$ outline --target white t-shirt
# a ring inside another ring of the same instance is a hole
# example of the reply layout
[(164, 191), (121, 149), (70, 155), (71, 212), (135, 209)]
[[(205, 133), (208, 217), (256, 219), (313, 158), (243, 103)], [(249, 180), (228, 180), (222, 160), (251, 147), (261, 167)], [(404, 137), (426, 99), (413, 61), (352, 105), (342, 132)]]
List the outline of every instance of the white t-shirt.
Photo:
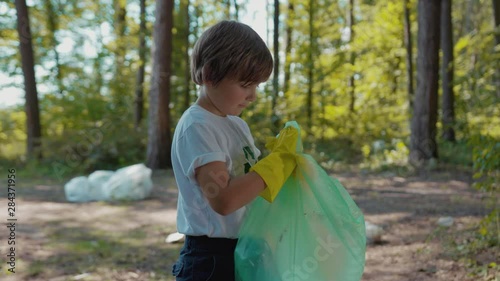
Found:
[(236, 116), (221, 117), (210, 112), (197, 105), (193, 105), (184, 112), (175, 129), (172, 145), (172, 164), (174, 173), (179, 191), (177, 207), (177, 231), (184, 234), (196, 236), (205, 235), (212, 237), (237, 238), (242, 218), (246, 208), (243, 207), (226, 216), (221, 216), (212, 209), (202, 192), (195, 178), (195, 169), (211, 162), (220, 161), (225, 163), (231, 177), (241, 176), (247, 172), (251, 166), (255, 164), (260, 154), (259, 150), (255, 147), (253, 138), (246, 122)]

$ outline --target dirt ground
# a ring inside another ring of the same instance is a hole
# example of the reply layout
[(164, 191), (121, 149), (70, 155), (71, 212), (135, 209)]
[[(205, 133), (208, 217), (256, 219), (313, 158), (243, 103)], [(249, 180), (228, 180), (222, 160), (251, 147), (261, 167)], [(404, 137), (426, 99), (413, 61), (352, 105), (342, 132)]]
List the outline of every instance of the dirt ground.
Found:
[[(181, 245), (164, 243), (166, 236), (175, 230), (176, 187), (171, 171), (162, 171), (153, 175), (154, 189), (151, 198), (142, 201), (126, 203), (67, 203), (64, 197), (63, 182), (46, 179), (28, 179), (18, 178), (16, 185), (16, 274), (6, 274), (7, 232), (4, 226), (0, 232), (1, 267), (0, 280), (97, 280), (173, 280), (170, 276), (170, 268), (176, 258)], [(367, 260), (362, 281), (471, 281), (480, 279), (469, 276), (470, 271), (465, 262), (447, 251), (446, 241), (454, 239), (452, 233), (466, 232), (488, 212), (484, 206), (484, 196), (471, 188), (471, 175), (462, 172), (436, 171), (425, 175), (403, 178), (390, 173), (378, 175), (366, 175), (350, 173), (334, 174), (345, 186), (364, 213), (367, 221), (382, 226), (384, 230), (382, 241), (367, 248)], [(499, 253), (491, 251), (477, 257), (475, 262), (487, 264), (493, 262), (499, 263)], [(0, 204), (4, 208), (0, 216), (3, 222), (7, 221), (7, 202), (5, 190), (1, 190)], [(453, 217), (455, 223), (449, 228), (437, 227), (437, 219), (447, 216)], [(482, 280), (498, 280), (490, 269), (485, 276), (491, 276)]]

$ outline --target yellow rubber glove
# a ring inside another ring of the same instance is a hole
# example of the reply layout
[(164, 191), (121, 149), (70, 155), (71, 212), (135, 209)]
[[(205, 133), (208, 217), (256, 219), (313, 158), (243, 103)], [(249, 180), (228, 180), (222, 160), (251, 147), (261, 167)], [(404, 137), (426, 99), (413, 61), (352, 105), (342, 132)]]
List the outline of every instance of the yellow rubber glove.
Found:
[(282, 129), (275, 141), (269, 141), (266, 145), (267, 148), (271, 149), (271, 153), (251, 167), (250, 171), (254, 171), (260, 175), (268, 186), (261, 192), (260, 196), (272, 203), (285, 182), (296, 167), (296, 148), (298, 137), (298, 130), (293, 127), (287, 127)]

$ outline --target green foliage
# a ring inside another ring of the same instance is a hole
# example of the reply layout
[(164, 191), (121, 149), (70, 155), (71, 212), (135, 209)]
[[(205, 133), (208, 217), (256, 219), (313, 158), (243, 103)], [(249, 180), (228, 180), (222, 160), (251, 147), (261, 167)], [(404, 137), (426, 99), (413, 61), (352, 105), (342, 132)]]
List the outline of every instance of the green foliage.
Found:
[(26, 147), (26, 132), (25, 128), (26, 120), (26, 116), (23, 111), (18, 108), (12, 108), (8, 109), (0, 109), (0, 155), (5, 159), (10, 160), (21, 159), (25, 155)]
[(473, 148), (473, 167), (475, 172), (474, 177), (476, 179), (475, 186), (479, 190), (491, 193), (494, 195), (500, 192), (499, 186), (500, 182), (500, 139), (485, 135), (477, 135), (470, 139), (470, 144)]
[(479, 226), (475, 225), (470, 225), (465, 229), (458, 231), (448, 231), (444, 228), (437, 229), (433, 235), (436, 238), (440, 239), (444, 247), (444, 254), (448, 256), (452, 259), (461, 261), (465, 266), (471, 277), (475, 277), (479, 281), (492, 281), (500, 272), (496, 257), (500, 246), (499, 242), (498, 223), (498, 211), (494, 211), (482, 221)]
[(479, 231), (478, 231), (481, 236), (485, 241), (485, 244), (490, 247), (499, 246), (500, 241), (499, 214), (499, 209), (494, 209), (488, 216), (481, 221)]
[[(44, 143), (44, 159), (51, 166), (53, 175), (60, 177), (77, 172), (86, 173), (96, 170), (115, 170), (124, 166), (143, 162), (144, 156), (146, 138), (141, 130), (136, 130), (130, 126), (115, 126), (113, 122), (107, 122), (97, 127), (89, 127), (84, 129), (68, 131), (58, 137)], [(117, 119), (116, 123), (120, 123)]]
[[(463, 250), (475, 253), (488, 249), (498, 249), (500, 244), (500, 214), (499, 205), (500, 191), (499, 187), (500, 179), (500, 140), (496, 137), (488, 135), (476, 135), (470, 139), (469, 143), (473, 148), (473, 159), (474, 177), (475, 181), (474, 186), (488, 195), (486, 203), (492, 210), (490, 214), (482, 219), (477, 230), (476, 239), (469, 243), (463, 246)], [(498, 273), (499, 269), (497, 264), (493, 262), (487, 265), (479, 265), (473, 261), (469, 261), (475, 275), (480, 276), (488, 276), (488, 269), (490, 267)]]
[(500, 58), (500, 50), (495, 48), (494, 37), (492, 31), (492, 26), (489, 20), (492, 17), (485, 17), (478, 21), (475, 29), (459, 38), (457, 38), (454, 50), (455, 56), (455, 85), (454, 89), (457, 94), (456, 107), (457, 122), (456, 125), (458, 137), (469, 138), (474, 135), (479, 134), (488, 134), (496, 137), (500, 137), (500, 110), (498, 106), (500, 98), (496, 93), (495, 79), (495, 71), (498, 71), (496, 63)]
[(364, 145), (362, 149), (365, 160), (361, 165), (361, 168), (368, 170), (380, 172), (385, 171), (392, 171), (399, 175), (404, 175), (410, 170), (410, 166), (408, 164), (408, 155), (409, 151), (408, 146), (403, 140), (397, 139), (393, 139), (390, 143), (386, 144), (384, 141), (380, 140), (374, 142), (370, 145)]
[(438, 141), (439, 161), (442, 163), (469, 168), (472, 167), (472, 148), (466, 141), (460, 140), (456, 142)]

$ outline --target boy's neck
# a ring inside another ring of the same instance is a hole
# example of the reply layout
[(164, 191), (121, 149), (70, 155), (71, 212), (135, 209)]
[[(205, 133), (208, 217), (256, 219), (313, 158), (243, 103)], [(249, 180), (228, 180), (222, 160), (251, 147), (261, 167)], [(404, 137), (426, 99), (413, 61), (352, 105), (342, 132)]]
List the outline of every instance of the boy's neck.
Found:
[(214, 105), (209, 96), (205, 91), (205, 87), (204, 89), (203, 85), (200, 89), (200, 95), (197, 100), (196, 104), (206, 110), (218, 116), (225, 117), (226, 117), (226, 114), (224, 114)]

